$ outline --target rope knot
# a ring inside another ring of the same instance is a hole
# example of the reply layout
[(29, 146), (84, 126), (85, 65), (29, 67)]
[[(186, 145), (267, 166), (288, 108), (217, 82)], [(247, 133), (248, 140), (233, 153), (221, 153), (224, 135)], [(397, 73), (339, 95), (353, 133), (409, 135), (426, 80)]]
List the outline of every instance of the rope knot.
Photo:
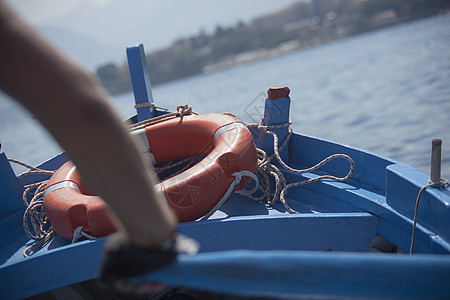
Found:
[(183, 116), (187, 115), (191, 115), (193, 113), (192, 108), (192, 107), (187, 104), (183, 105), (181, 105), (177, 106), (177, 111), (176, 116), (179, 117), (183, 118)]
[[(35, 242), (24, 249), (23, 254), (26, 258), (39, 249), (53, 238), (56, 234), (44, 210), (42, 197), (44, 196), (46, 185), (48, 181), (48, 176), (54, 174), (54, 171), (44, 170), (14, 159), (8, 157), (8, 161), (22, 166), (29, 170), (18, 176), (19, 180), (30, 175), (42, 175), (45, 180), (25, 185), (25, 189), (22, 195), (22, 200), (25, 207), (26, 208), (22, 218), (24, 231), (31, 239), (35, 240)], [(29, 201), (29, 194), (31, 198)]]
[(82, 231), (84, 228), (83, 226), (79, 226), (74, 230), (72, 243), (73, 243), (77, 242), (80, 238), (84, 237), (90, 240), (96, 239), (96, 237), (90, 235)]

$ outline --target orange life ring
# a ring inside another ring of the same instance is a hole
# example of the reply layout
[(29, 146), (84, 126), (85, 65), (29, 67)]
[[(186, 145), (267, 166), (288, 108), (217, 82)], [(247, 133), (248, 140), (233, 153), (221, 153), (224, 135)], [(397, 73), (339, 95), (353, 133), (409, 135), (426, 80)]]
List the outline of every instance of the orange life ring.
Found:
[[(135, 132), (144, 136), (148, 142), (149, 150), (154, 157), (156, 163), (164, 162), (184, 157), (205, 156), (200, 162), (182, 173), (163, 181), (159, 186), (165, 197), (169, 206), (174, 210), (180, 222), (193, 221), (206, 214), (213, 208), (226, 192), (233, 180), (232, 173), (246, 170), (253, 172), (257, 165), (256, 149), (251, 133), (243, 123), (231, 115), (210, 113), (203, 115), (189, 115), (182, 118), (176, 118), (149, 126)], [(107, 205), (100, 197), (92, 195), (87, 190), (74, 166), (71, 162), (66, 162), (52, 177), (47, 185), (44, 197), (44, 206), (47, 214), (55, 231), (67, 239), (72, 239), (74, 230), (80, 226), (84, 227), (83, 231), (97, 237), (107, 235), (116, 231), (107, 213)], [(234, 190), (242, 188), (246, 182), (242, 182)]]

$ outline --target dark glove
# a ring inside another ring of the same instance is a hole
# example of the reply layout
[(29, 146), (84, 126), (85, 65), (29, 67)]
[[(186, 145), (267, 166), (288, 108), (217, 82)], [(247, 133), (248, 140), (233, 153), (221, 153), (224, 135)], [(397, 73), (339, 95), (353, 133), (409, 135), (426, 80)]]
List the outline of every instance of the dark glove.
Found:
[(109, 237), (104, 246), (104, 259), (100, 274), (100, 278), (101, 282), (107, 285), (121, 290), (123, 286), (130, 286), (130, 283), (123, 284), (130, 278), (146, 274), (169, 264), (175, 261), (178, 253), (182, 253), (195, 254), (198, 249), (198, 243), (188, 237), (178, 234), (168, 240), (158, 247), (144, 247), (132, 244), (125, 234), (118, 232)]

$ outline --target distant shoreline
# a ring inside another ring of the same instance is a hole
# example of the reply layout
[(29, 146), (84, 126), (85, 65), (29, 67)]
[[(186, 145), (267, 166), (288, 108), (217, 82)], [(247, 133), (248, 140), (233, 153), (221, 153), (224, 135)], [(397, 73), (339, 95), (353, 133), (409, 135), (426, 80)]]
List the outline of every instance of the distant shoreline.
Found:
[[(326, 7), (321, 11), (316, 11), (311, 15), (311, 2), (299, 2), (281, 11), (255, 19), (249, 24), (241, 23), (234, 27), (226, 28), (217, 27), (215, 34), (209, 35), (204, 33), (188, 38), (177, 40), (169, 47), (146, 55), (150, 73), (150, 78), (153, 85), (164, 83), (201, 74), (206, 74), (294, 52), (315, 47), (345, 38), (441, 15), (447, 15), (450, 11), (450, 3), (443, 9), (437, 6), (425, 12), (404, 13), (400, 8), (380, 8), (373, 5), (375, 9), (371, 5), (377, 0), (368, 0), (359, 6), (350, 3), (361, 3), (359, 2), (344, 1), (347, 5), (344, 10), (339, 7)], [(107, 90), (113, 95), (124, 93), (132, 90), (127, 63), (120, 65), (108, 64), (97, 69), (96, 75)], [(388, 5), (405, 5), (392, 0)], [(339, 13), (334, 13), (336, 9), (340, 9)], [(294, 18), (291, 11), (295, 11)], [(303, 17), (299, 18), (302, 13)]]

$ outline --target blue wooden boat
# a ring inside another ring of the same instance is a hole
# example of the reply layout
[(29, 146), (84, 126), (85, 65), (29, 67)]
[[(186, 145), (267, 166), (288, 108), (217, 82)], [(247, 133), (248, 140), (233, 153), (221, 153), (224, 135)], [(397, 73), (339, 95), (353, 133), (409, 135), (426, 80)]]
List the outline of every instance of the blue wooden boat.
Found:
[[(147, 281), (163, 282), (169, 285), (239, 296), (286, 298), (373, 298), (450, 299), (450, 188), (439, 175), (429, 185), (429, 176), (407, 165), (361, 149), (294, 132), (279, 155), (291, 168), (308, 171), (299, 173), (286, 169), (274, 160), (287, 184), (312, 180), (311, 184), (288, 188), (286, 206), (279, 202), (268, 204), (236, 193), (208, 217), (178, 225), (180, 232), (197, 240), (201, 247), (197, 255), (181, 255), (176, 263), (151, 274), (133, 279), (136, 283)], [(37, 173), (22, 177), (15, 175), (5, 154), (0, 152), (0, 294), (2, 299), (20, 299), (85, 282), (96, 278), (101, 259), (104, 238), (88, 239), (73, 243), (57, 235), (30, 251), (27, 258), (23, 251), (36, 242), (24, 232), (23, 222), (25, 209), (21, 196), (27, 185), (49, 179), (50, 175)], [(129, 64), (137, 103), (152, 101), (142, 46), (128, 47)], [(267, 99), (263, 125), (288, 124), (290, 98), (282, 96), (275, 99)], [(272, 138), (263, 132), (261, 127), (250, 127), (256, 146), (270, 154), (274, 152)], [(133, 123), (167, 113), (150, 105), (139, 105)], [(55, 170), (68, 160), (63, 153), (40, 164), (38, 169)], [(280, 141), (284, 141), (289, 133), (288, 126), (273, 129)], [(307, 169), (335, 153), (341, 155), (315, 170)]]

